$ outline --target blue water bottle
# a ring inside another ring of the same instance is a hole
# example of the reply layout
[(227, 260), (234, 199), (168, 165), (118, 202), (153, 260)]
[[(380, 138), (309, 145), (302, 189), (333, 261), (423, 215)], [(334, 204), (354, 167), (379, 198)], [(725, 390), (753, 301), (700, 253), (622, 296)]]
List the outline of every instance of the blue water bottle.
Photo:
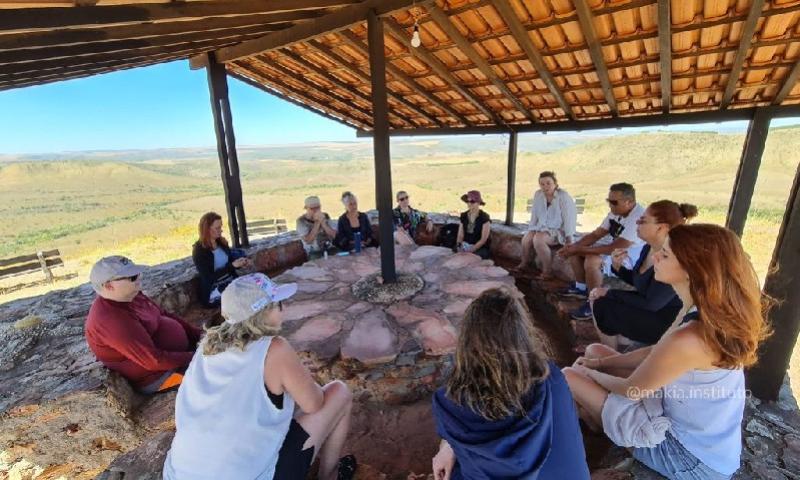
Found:
[(360, 253), (362, 248), (362, 236), (360, 231), (358, 231), (354, 233), (354, 239), (355, 253)]

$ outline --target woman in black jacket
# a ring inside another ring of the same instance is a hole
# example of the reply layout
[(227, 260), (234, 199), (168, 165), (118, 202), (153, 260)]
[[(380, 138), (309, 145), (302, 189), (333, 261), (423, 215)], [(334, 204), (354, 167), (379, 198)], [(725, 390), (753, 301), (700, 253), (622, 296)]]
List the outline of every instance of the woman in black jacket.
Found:
[(222, 235), (222, 221), (221, 216), (214, 212), (208, 212), (201, 217), (198, 228), (199, 232), (199, 239), (193, 246), (192, 258), (199, 275), (199, 299), (206, 306), (218, 306), (221, 293), (233, 279), (237, 277), (236, 268), (243, 268), (250, 265), (250, 260), (246, 257), (234, 259), (232, 252), (226, 240)]
[(347, 210), (338, 218), (337, 233), (333, 243), (342, 251), (349, 251), (355, 249), (355, 234), (360, 232), (361, 240), (361, 247), (376, 247), (377, 243), (372, 234), (372, 228), (368, 217), (365, 213), (358, 211), (358, 202), (356, 196), (347, 190), (342, 195), (341, 201)]
[(661, 200), (651, 204), (637, 222), (637, 234), (646, 244), (633, 268), (629, 269), (622, 266), (627, 254), (625, 249), (618, 249), (612, 253), (612, 269), (619, 278), (635, 287), (634, 291), (616, 289), (612, 290), (602, 287), (593, 290), (589, 297), (595, 322), (599, 332), (602, 343), (616, 349), (618, 345), (618, 335), (643, 344), (652, 345), (656, 343), (673, 322), (682, 306), (680, 299), (670, 285), (655, 280), (653, 257), (662, 247), (667, 238), (670, 229), (682, 224), (697, 215), (697, 209), (694, 205), (677, 203), (667, 200)]

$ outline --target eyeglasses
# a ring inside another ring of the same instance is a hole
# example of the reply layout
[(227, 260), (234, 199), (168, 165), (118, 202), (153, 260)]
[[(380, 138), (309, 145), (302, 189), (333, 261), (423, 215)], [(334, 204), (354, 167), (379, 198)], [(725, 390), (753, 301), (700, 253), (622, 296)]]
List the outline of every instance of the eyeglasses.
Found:
[(606, 201), (609, 205), (613, 206), (617, 206), (619, 204), (619, 200), (606, 199)]
[(123, 280), (127, 280), (132, 283), (137, 281), (140, 275), (141, 274), (132, 275), (132, 276), (116, 278), (112, 279), (112, 281)]
[(636, 220), (636, 224), (640, 225), (651, 224), (657, 224), (657, 222), (649, 222), (644, 219), (644, 218), (640, 218)]
[(405, 201), (409, 199), (409, 197), (407, 196), (399, 198), (398, 197), (398, 201)]

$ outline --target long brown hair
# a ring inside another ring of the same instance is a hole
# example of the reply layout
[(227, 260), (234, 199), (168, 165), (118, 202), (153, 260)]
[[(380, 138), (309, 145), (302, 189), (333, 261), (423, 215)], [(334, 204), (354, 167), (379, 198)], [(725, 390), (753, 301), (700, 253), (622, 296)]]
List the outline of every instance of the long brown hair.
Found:
[(513, 415), (525, 415), (525, 408), (521, 401), (534, 384), (549, 374), (546, 359), (540, 350), (529, 311), (523, 302), (516, 298), (505, 287), (486, 290), (467, 307), (462, 324), (455, 356), (454, 369), (447, 382), (446, 389), (447, 395), (452, 401), (467, 407), (488, 420), (497, 420)]
[[(198, 227), (199, 237), (199, 241), (205, 248), (212, 249), (214, 248), (214, 242), (212, 238), (211, 227), (215, 221), (222, 220), (222, 217), (218, 214), (214, 212), (208, 212), (201, 217)], [(221, 245), (227, 247), (228, 244), (225, 238), (222, 236), (215, 241)]]
[(679, 204), (673, 201), (667, 200), (660, 200), (650, 204), (647, 208), (658, 223), (668, 224), (672, 228), (685, 223), (698, 215), (698, 211), (697, 207), (691, 204), (683, 203)]
[(764, 319), (768, 302), (762, 296), (757, 275), (737, 236), (730, 230), (716, 225), (706, 224), (680, 225), (669, 231), (670, 248), (690, 279), (690, 292), (698, 310), (701, 335), (705, 343), (719, 358), (716, 365), (722, 368), (734, 368), (750, 366), (757, 361), (758, 344), (768, 336), (769, 331)]

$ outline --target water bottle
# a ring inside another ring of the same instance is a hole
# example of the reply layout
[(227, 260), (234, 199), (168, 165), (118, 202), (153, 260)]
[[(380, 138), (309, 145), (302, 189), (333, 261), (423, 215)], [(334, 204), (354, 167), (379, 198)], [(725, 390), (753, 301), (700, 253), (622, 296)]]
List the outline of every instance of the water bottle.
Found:
[(355, 253), (360, 253), (362, 248), (362, 236), (360, 231), (358, 231), (354, 233), (354, 239)]

